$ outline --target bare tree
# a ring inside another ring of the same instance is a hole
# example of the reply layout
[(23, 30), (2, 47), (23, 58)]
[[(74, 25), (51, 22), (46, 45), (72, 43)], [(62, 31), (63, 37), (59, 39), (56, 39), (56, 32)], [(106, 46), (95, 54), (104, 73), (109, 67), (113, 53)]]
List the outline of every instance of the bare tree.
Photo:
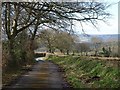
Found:
[(99, 51), (102, 43), (102, 39), (101, 39), (97, 37), (93, 37), (91, 40), (93, 44), (95, 52), (95, 56), (99, 55), (98, 54), (98, 50)]
[[(82, 22), (91, 22), (93, 24), (94, 24), (93, 22), (96, 22), (98, 20), (105, 20), (110, 14), (106, 12), (105, 11), (107, 7), (104, 3), (96, 2), (62, 2), (49, 2), (29, 3), (25, 2), (27, 3), (22, 2), (24, 3), (7, 2), (5, 3), (3, 3), (3, 8), (4, 6), (3, 12), (5, 8), (5, 13), (6, 19), (5, 17), (4, 21), (9, 21), (4, 23), (7, 23), (5, 25), (8, 37), (9, 38), (13, 37), (14, 38), (18, 33), (22, 31), (26, 28), (30, 26), (31, 24), (37, 20), (38, 20), (38, 24), (37, 25), (43, 24), (45, 23), (50, 23), (45, 25), (48, 26), (50, 25), (54, 27), (57, 26), (55, 27), (63, 28), (65, 31), (65, 27), (66, 27), (71, 24), (70, 23), (71, 20), (76, 20)], [(81, 15), (80, 17), (76, 16), (76, 13)], [(13, 33), (12, 34), (12, 35), (9, 34)], [(11, 15), (9, 14), (12, 13)], [(14, 25), (9, 25), (12, 24)], [(14, 20), (11, 20), (12, 19)], [(8, 28), (10, 29), (7, 29)], [(35, 31), (36, 33), (36, 30)]]
[(54, 53), (55, 47), (55, 38), (56, 40), (55, 36), (56, 32), (53, 30), (49, 30), (45, 29), (47, 30), (42, 30), (40, 34), (40, 39), (44, 42), (45, 46), (50, 50), (47, 50), (51, 53)]
[(88, 55), (89, 50), (90, 52), (90, 47), (89, 43), (76, 43), (75, 47), (77, 52), (77, 53), (81, 53), (82, 56), (84, 51), (85, 55)]
[[(34, 28), (31, 40), (31, 46), (34, 39), (35, 39), (36, 33), (40, 25), (46, 26), (53, 29), (67, 31), (71, 32), (74, 30), (72, 30), (67, 27), (71, 26), (71, 21), (75, 21), (74, 20), (81, 22), (79, 23), (89, 22), (93, 24), (94, 26), (97, 22), (98, 21), (105, 21), (105, 20), (110, 14), (105, 11), (108, 7), (106, 4), (99, 2), (31, 2), (33, 3), (27, 2), (3, 2), (2, 5), (2, 29), (5, 30), (6, 33), (8, 38), (10, 50), (12, 58), (14, 58), (14, 40), (20, 32), (24, 31), (25, 30), (29, 27), (33, 26)], [(80, 14), (79, 15), (79, 16), (76, 15)], [(82, 23), (81, 26), (82, 28)]]
[(59, 49), (62, 53), (66, 53), (65, 52), (69, 55), (69, 51), (72, 50), (72, 47), (74, 43), (74, 38), (72, 37), (73, 36), (66, 32), (60, 32), (56, 34), (56, 37), (55, 41), (56, 39), (55, 44), (56, 48)]
[[(34, 18), (30, 18), (31, 14), (26, 13), (25, 11), (26, 10), (22, 8), (18, 5), (16, 3), (12, 4), (9, 2), (1, 4), (3, 5), (3, 6), (2, 10), (3, 8), (2, 18), (3, 22), (1, 23), (3, 23), (3, 27), (6, 32), (8, 38), (9, 44), (9, 49), (11, 56), (11, 60), (12, 58), (11, 63), (13, 60), (14, 58), (15, 60), (14, 49), (14, 41), (16, 37), (20, 32), (24, 30), (32, 24), (36, 19)], [(24, 17), (25, 16), (27, 17)]]

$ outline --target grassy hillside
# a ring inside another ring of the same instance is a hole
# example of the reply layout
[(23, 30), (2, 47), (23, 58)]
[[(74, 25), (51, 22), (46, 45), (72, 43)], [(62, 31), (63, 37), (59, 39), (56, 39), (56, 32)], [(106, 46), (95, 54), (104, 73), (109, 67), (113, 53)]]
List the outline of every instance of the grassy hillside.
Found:
[(51, 60), (57, 64), (59, 64), (61, 68), (62, 66), (65, 71), (65, 76), (68, 82), (71, 83), (74, 88), (100, 88), (98, 87), (105, 88), (115, 88), (120, 86), (119, 77), (117, 76), (120, 76), (120, 69), (118, 72), (118, 68), (117, 63), (119, 62), (117, 62), (113, 64), (113, 62), (109, 62), (104, 60), (97, 60), (93, 59), (91, 60), (85, 57), (75, 57), (71, 56), (59, 57), (55, 56), (51, 56), (47, 59), (50, 60)]

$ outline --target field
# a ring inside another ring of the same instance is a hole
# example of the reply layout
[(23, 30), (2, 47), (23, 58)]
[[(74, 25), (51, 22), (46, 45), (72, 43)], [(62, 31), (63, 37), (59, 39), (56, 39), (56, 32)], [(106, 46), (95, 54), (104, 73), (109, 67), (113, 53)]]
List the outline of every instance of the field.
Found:
[(65, 73), (64, 77), (65, 77), (67, 81), (71, 84), (73, 88), (116, 88), (120, 86), (119, 79), (120, 74), (120, 70), (118, 68), (119, 59), (118, 61), (108, 60), (103, 60), (95, 58), (91, 58), (91, 59), (87, 57), (81, 57), (65, 56), (51, 56), (47, 59), (49, 60), (53, 60), (52, 61), (60, 66), (60, 67), (64, 69)]

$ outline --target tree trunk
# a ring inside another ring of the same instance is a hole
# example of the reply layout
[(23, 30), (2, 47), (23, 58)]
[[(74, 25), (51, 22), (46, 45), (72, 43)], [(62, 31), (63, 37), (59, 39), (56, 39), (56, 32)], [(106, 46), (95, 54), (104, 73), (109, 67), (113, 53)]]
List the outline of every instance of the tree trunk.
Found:
[(60, 52), (63, 53), (63, 51), (64, 50), (60, 49)]
[(69, 55), (69, 50), (67, 50), (67, 55)]
[(49, 49), (49, 53), (52, 53), (52, 49), (50, 47)]
[(14, 67), (18, 66), (18, 61), (17, 63), (16, 58), (14, 48), (14, 39), (12, 37), (9, 41), (9, 48), (10, 56), (10, 60), (8, 66), (12, 68), (16, 68)]
[(32, 63), (34, 58), (34, 40), (30, 40), (30, 50), (29, 54), (31, 55), (29, 59), (28, 63)]
[(75, 55), (74, 50), (72, 54), (73, 55)]
[(97, 56), (97, 49), (95, 52), (95, 56)]

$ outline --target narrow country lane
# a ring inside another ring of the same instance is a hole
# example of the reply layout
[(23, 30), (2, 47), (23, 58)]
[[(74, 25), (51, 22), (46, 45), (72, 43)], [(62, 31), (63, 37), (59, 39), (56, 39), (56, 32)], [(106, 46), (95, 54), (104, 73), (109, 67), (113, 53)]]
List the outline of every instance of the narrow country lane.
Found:
[(63, 88), (68, 87), (67, 83), (65, 81), (62, 76), (62, 73), (57, 70), (59, 69), (58, 66), (49, 61), (39, 61), (36, 65), (35, 64), (32, 70), (33, 71), (30, 71), (22, 76), (17, 82), (17, 83), (14, 84), (10, 86), (5, 87), (7, 88)]

